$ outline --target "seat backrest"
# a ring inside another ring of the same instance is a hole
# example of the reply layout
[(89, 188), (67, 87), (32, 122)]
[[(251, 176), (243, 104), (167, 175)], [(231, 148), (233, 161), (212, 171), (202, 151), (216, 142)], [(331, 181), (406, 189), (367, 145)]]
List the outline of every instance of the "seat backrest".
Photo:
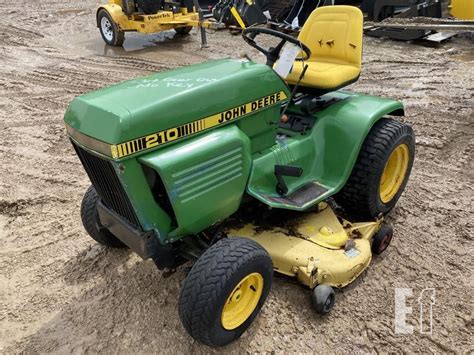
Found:
[(315, 9), (311, 14), (305, 23), (298, 37), (298, 39), (310, 48), (312, 53), (310, 61), (321, 62), (328, 62), (340, 64), (347, 64), (356, 66), (360, 69), (361, 65), (362, 55), (363, 19), (363, 15), (359, 8), (352, 6), (341, 6), (325, 6)]

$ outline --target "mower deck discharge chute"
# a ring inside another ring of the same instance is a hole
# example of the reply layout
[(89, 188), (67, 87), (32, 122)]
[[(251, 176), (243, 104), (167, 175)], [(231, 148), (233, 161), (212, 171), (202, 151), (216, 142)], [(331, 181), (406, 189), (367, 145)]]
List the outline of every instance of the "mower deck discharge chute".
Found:
[[(235, 340), (247, 329), (262, 307), (270, 290), (274, 271), (294, 277), (312, 289), (311, 301), (317, 313), (327, 313), (335, 303), (334, 289), (348, 285), (367, 268), (373, 255), (383, 252), (392, 239), (392, 229), (384, 221), (384, 215), (394, 207), (406, 185), (414, 159), (414, 135), (410, 127), (389, 117), (404, 115), (403, 104), (393, 100), (335, 90), (356, 80), (360, 72), (362, 40), (362, 15), (358, 9), (348, 6), (327, 6), (318, 9), (310, 16), (298, 39), (267, 28), (250, 27), (243, 31), (244, 40), (267, 56), (266, 66), (246, 59), (223, 59), (190, 66), (129, 81), (78, 97), (71, 102), (65, 115), (68, 135), (92, 183), (83, 200), (81, 211), (84, 227), (93, 239), (110, 247), (129, 247), (144, 258), (152, 258), (158, 267), (169, 272), (188, 260), (195, 261), (183, 284), (178, 309), (182, 323), (192, 337), (208, 345), (221, 346)], [(263, 48), (255, 39), (261, 32), (278, 38), (282, 41), (274, 48)], [(280, 77), (283, 60), (292, 50), (297, 56), (289, 76)]]

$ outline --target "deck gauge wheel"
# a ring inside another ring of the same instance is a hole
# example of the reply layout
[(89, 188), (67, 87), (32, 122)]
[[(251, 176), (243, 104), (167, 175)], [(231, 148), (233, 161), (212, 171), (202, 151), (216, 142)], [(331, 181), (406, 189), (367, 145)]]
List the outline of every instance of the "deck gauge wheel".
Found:
[(383, 224), (380, 229), (375, 235), (373, 238), (372, 243), (372, 253), (376, 255), (378, 255), (385, 251), (386, 249), (389, 245), (392, 239), (393, 235), (393, 231), (392, 227), (386, 224)]
[(335, 303), (335, 294), (334, 290), (330, 285), (320, 284), (315, 287), (312, 292), (311, 297), (311, 303), (316, 312), (320, 314), (326, 314), (331, 310)]

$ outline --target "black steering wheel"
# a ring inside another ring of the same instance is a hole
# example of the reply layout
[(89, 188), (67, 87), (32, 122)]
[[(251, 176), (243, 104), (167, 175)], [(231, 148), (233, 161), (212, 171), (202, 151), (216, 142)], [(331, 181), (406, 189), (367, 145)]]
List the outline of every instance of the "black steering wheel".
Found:
[[(301, 48), (304, 53), (304, 57), (298, 57), (294, 60), (304, 61), (310, 58), (311, 54), (311, 50), (303, 43), (294, 37), (284, 33), (274, 30), (266, 28), (258, 27), (247, 27), (242, 33), (243, 39), (251, 46), (255, 48), (261, 52), (265, 55), (267, 59), (266, 64), (272, 67), (274, 63), (278, 60), (280, 52), (283, 46), (287, 41)], [(276, 47), (264, 48), (257, 44), (255, 40), (256, 36), (262, 33), (277, 37), (281, 39), (281, 41)]]

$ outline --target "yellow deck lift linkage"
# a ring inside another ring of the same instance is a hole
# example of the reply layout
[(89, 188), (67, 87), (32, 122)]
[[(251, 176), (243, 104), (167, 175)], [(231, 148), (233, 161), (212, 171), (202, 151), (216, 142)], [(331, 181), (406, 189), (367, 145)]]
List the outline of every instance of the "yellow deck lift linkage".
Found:
[(148, 34), (174, 29), (179, 34), (188, 34), (193, 27), (200, 27), (203, 47), (207, 46), (205, 28), (217, 29), (222, 28), (222, 25), (214, 21), (204, 20), (198, 2), (194, 0), (194, 5), (191, 12), (187, 7), (182, 7), (172, 6), (170, 10), (160, 10), (152, 14), (146, 14), (134, 11), (128, 14), (124, 11), (124, 5), (122, 0), (109, 0), (108, 4), (102, 5), (97, 9), (97, 25), (105, 42), (110, 45), (117, 46), (122, 46), (124, 39), (124, 33), (133, 31)]

